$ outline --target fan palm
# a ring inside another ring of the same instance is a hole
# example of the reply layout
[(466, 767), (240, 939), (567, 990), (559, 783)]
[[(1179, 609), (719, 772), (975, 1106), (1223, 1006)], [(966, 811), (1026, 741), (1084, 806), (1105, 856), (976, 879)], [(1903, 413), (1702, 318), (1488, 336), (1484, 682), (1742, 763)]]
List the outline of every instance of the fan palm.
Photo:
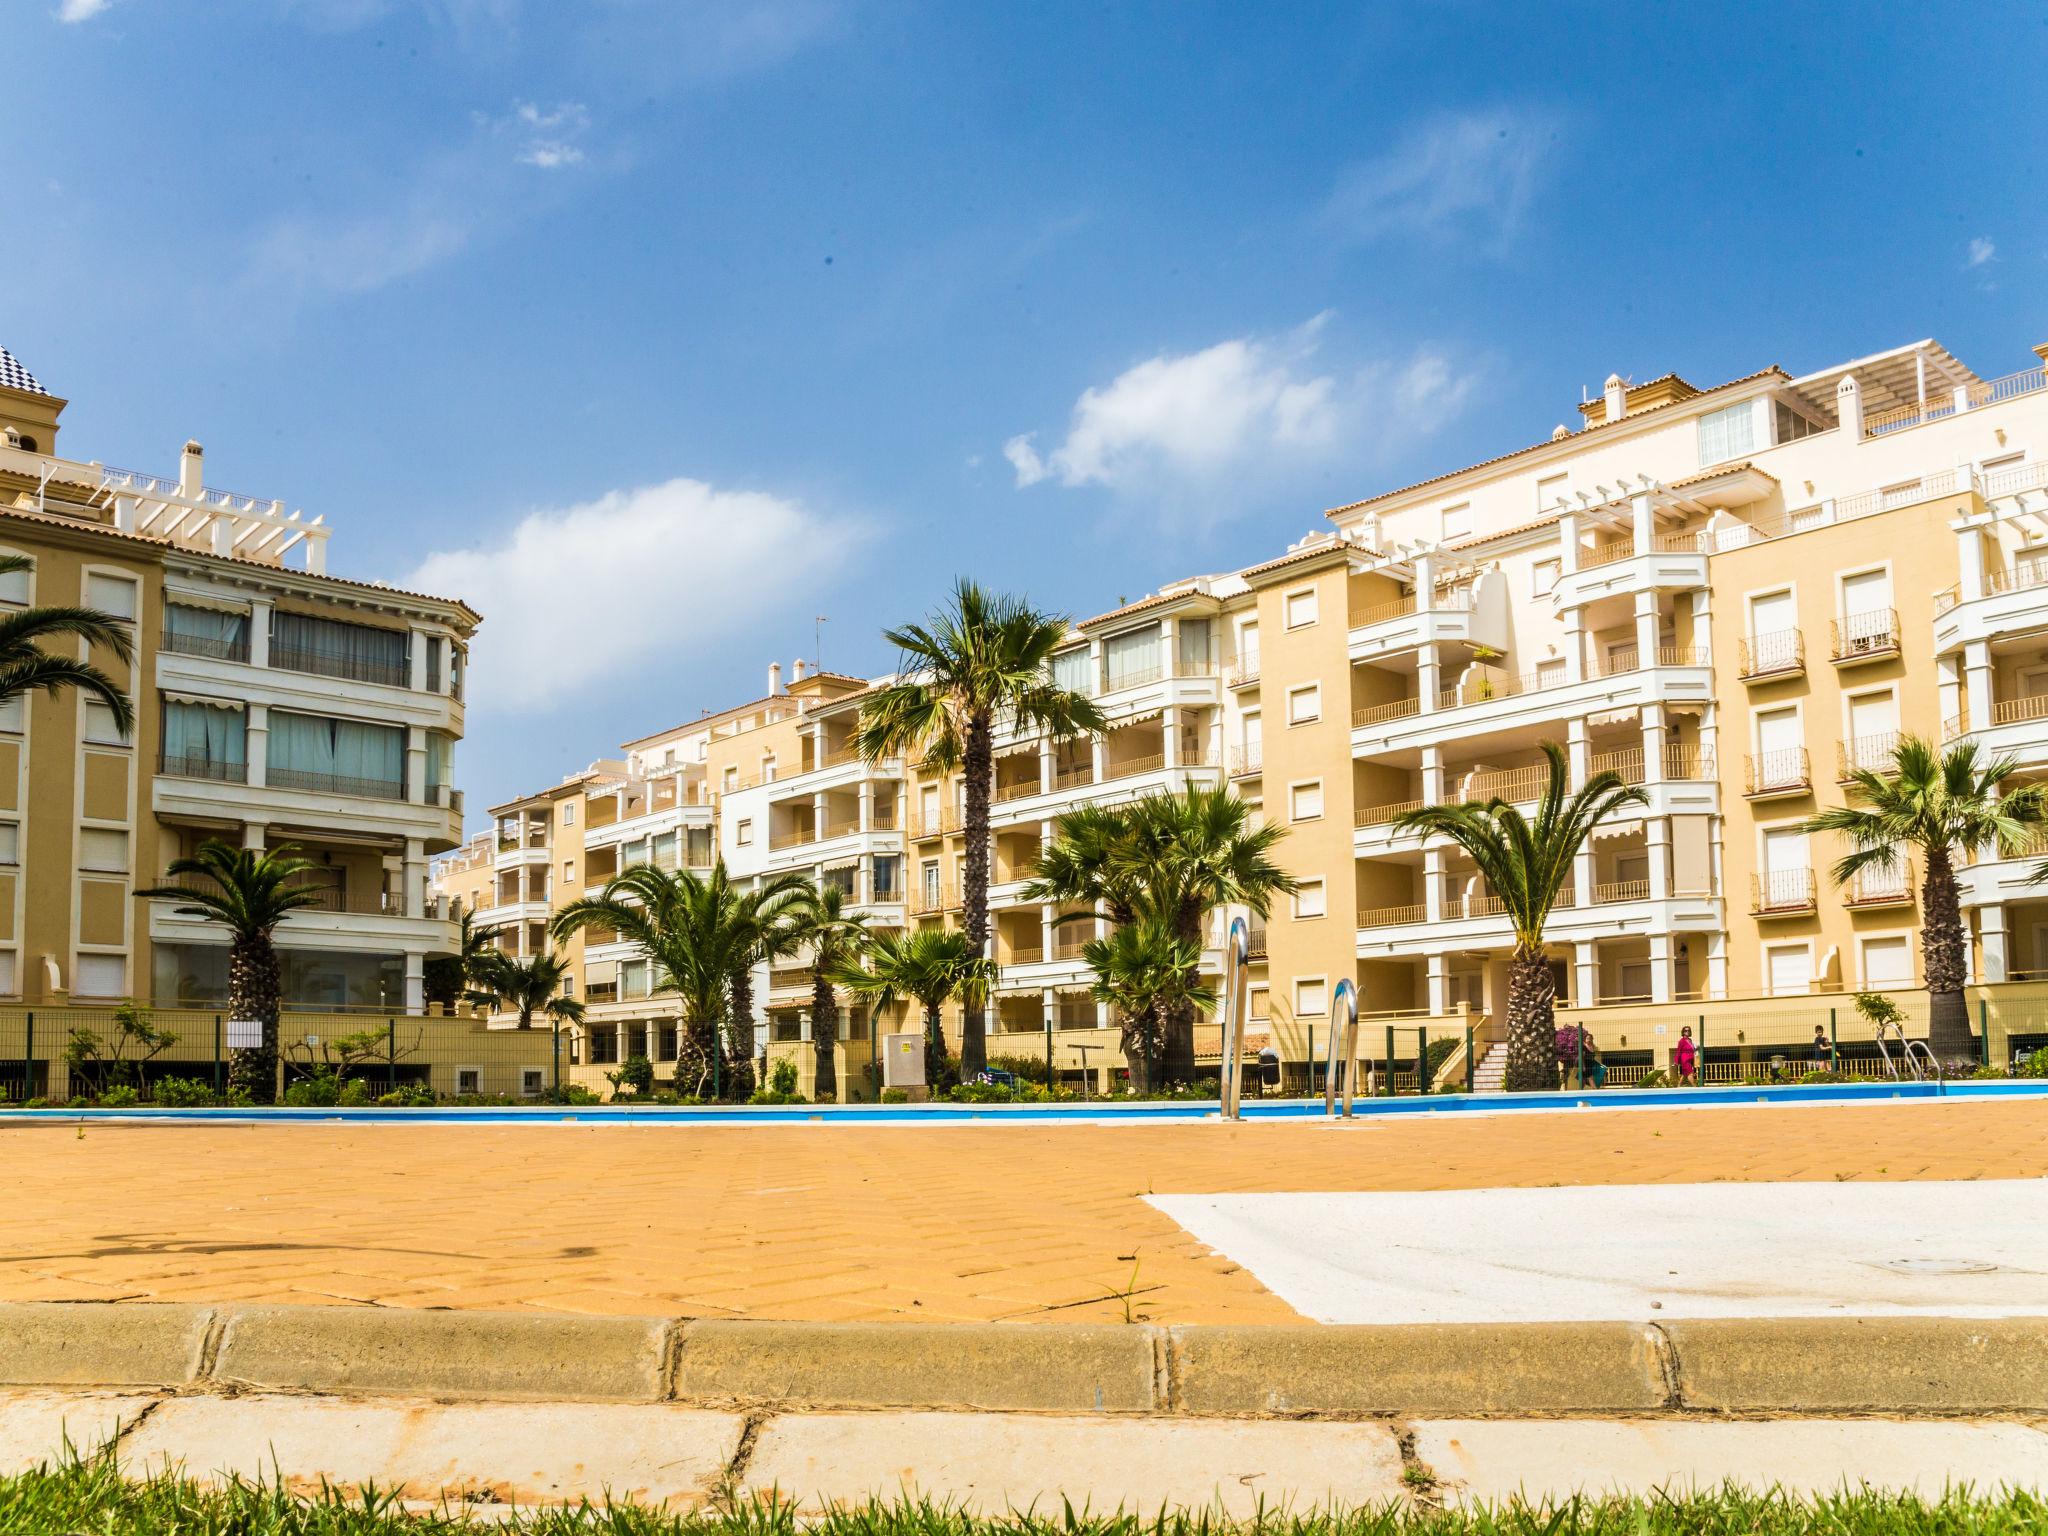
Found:
[(518, 1015), (518, 1029), (531, 1029), (535, 1013), (544, 1013), (554, 1022), (575, 1024), (584, 1017), (584, 1003), (562, 993), (571, 972), (567, 960), (553, 951), (521, 959), (491, 947), (478, 958), (473, 975), (476, 985), (501, 1006), (512, 1008)]
[(832, 976), (836, 984), (881, 1012), (903, 997), (913, 998), (923, 1006), (927, 1086), (944, 1087), (948, 1076), (942, 1025), (942, 1005), (956, 996), (968, 1007), (984, 1005), (997, 976), (994, 962), (978, 951), (962, 930), (924, 929), (905, 934), (891, 933), (876, 937), (859, 960), (843, 962)]
[(814, 1101), (837, 1101), (835, 1045), (839, 1034), (839, 1006), (833, 977), (858, 957), (870, 941), (867, 914), (848, 910), (848, 893), (838, 886), (829, 884), (804, 894), (793, 906), (790, 929), (795, 942), (811, 953), (813, 974), (812, 1031), (815, 1059)]
[[(1298, 889), (1298, 882), (1272, 860), (1286, 829), (1277, 823), (1253, 829), (1249, 805), (1227, 788), (1190, 785), (1180, 792), (1149, 795), (1122, 807), (1085, 807), (1057, 819), (1054, 838), (1041, 854), (1025, 892), (1026, 899), (1084, 904), (1101, 910), (1118, 929), (1149, 917), (1165, 924), (1178, 939), (1199, 949), (1209, 914), (1219, 907), (1239, 904), (1264, 919), (1275, 896)], [(1137, 1043), (1157, 1040), (1157, 1054), (1141, 1063), (1127, 1055), (1134, 1087), (1149, 1087), (1156, 1069), (1167, 1083), (1193, 1080), (1193, 1024), (1198, 1005), (1188, 997), (1162, 997), (1156, 1029), (1141, 1022), (1129, 1035)], [(1093, 922), (1090, 913), (1075, 913), (1061, 922)]]
[[(91, 696), (108, 707), (125, 737), (133, 732), (135, 710), (126, 692), (105, 671), (85, 660), (42, 649), (41, 641), (83, 640), (103, 649), (125, 665), (133, 661), (134, 645), (127, 620), (83, 606), (24, 607), (0, 617), (0, 703), (39, 690), (53, 695), (69, 687)], [(20, 555), (0, 555), (0, 576), (34, 570), (34, 560)]]
[(1505, 1088), (1512, 1093), (1557, 1087), (1553, 980), (1544, 949), (1544, 931), (1550, 914), (1572, 876), (1576, 857), (1597, 821), (1621, 808), (1648, 804), (1648, 795), (1611, 772), (1594, 773), (1573, 793), (1565, 750), (1552, 741), (1542, 745), (1550, 776), (1532, 823), (1505, 799), (1431, 806), (1404, 813), (1394, 824), (1396, 832), (1441, 837), (1462, 847), (1487, 881), (1510, 921), (1515, 945), (1510, 963)]
[(280, 965), (272, 938), (278, 926), (294, 912), (323, 903), (323, 890), (296, 878), (314, 866), (288, 846), (271, 851), (234, 847), (218, 839), (206, 839), (193, 855), (172, 860), (167, 875), (184, 883), (138, 890), (139, 897), (180, 902), (178, 914), (203, 918), (219, 924), (229, 932), (228, 1009), (233, 1019), (261, 1022), (261, 1044), (233, 1050), (229, 1066), (229, 1086), (261, 1103), (271, 1102), (275, 1094), (280, 1005)]
[(424, 969), (424, 998), (430, 1004), (451, 1005), (467, 996), (477, 997), (470, 987), (480, 979), (480, 970), (497, 951), (492, 930), (477, 926), (474, 909), (464, 909), (459, 916), (456, 951), (430, 959)]
[(802, 903), (816, 890), (802, 874), (790, 873), (763, 879), (758, 885), (738, 893), (734, 906), (734, 921), (742, 933), (737, 962), (728, 980), (730, 1002), (728, 1055), (733, 1075), (732, 1087), (736, 1098), (751, 1094), (756, 1030), (753, 1000), (753, 967), (788, 956), (798, 947), (797, 916)]
[(1981, 763), (1977, 743), (1964, 741), (1943, 752), (1916, 735), (1900, 739), (1887, 769), (1859, 769), (1849, 778), (1845, 805), (1825, 808), (1803, 824), (1807, 831), (1841, 833), (1853, 847), (1830, 870), (1837, 883), (1848, 883), (1866, 871), (1897, 871), (1903, 847), (1919, 847), (1924, 863), (1920, 896), (1923, 969), (1929, 998), (1929, 1047), (1943, 1063), (1967, 1062), (1973, 1055), (1973, 1042), (1963, 990), (1967, 972), (1967, 943), (1955, 873), (1955, 856), (1980, 847), (1994, 847), (2002, 857), (2016, 857), (2032, 847), (2032, 833), (2048, 815), (2048, 791), (2037, 784), (2003, 788), (2017, 766), (2010, 758)]
[[(1087, 695), (1055, 685), (1048, 676), (1052, 653), (1069, 631), (1067, 620), (961, 578), (948, 605), (927, 621), (884, 632), (901, 653), (900, 680), (879, 689), (863, 706), (855, 744), (870, 763), (904, 752), (917, 754), (921, 771), (944, 776), (959, 770), (964, 778), (962, 925), (975, 954), (986, 954), (989, 940), (988, 888), (994, 731), (1003, 716), (1022, 734), (1035, 734), (1057, 742), (1106, 729), (1106, 719)], [(968, 998), (964, 1006), (961, 1052), (962, 1070), (971, 1077), (985, 1067), (985, 999)]]
[(1083, 956), (1095, 974), (1090, 994), (1113, 1009), (1120, 1020), (1121, 1040), (1133, 1088), (1142, 1092), (1149, 1088), (1149, 1067), (1160, 1057), (1162, 1020), (1189, 1016), (1216, 1003), (1217, 993), (1200, 980), (1201, 941), (1183, 937), (1164, 917), (1148, 916), (1115, 928), (1109, 937), (1090, 940), (1083, 948)]

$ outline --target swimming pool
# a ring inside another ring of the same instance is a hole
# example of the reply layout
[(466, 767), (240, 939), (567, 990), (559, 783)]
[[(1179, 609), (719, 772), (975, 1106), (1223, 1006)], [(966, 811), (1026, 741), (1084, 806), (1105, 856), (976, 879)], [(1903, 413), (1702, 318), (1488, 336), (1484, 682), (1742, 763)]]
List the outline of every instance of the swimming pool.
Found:
[[(714, 1106), (621, 1105), (446, 1108), (280, 1108), (251, 1111), (228, 1108), (27, 1109), (0, 1110), (0, 1123), (102, 1121), (208, 1123), (577, 1124), (686, 1125), (841, 1124), (920, 1125), (1005, 1122), (1194, 1123), (1219, 1119), (1216, 1100), (1141, 1103), (1003, 1104)], [(1914, 1082), (1616, 1090), (1591, 1094), (1455, 1095), (1357, 1100), (1355, 1117), (1695, 1107), (1907, 1101), (1938, 1098), (2017, 1099), (2048, 1096), (2048, 1080), (1967, 1080), (1951, 1083)], [(1243, 1107), (1244, 1119), (1260, 1121), (1313, 1121), (1325, 1118), (1321, 1100), (1248, 1100)]]

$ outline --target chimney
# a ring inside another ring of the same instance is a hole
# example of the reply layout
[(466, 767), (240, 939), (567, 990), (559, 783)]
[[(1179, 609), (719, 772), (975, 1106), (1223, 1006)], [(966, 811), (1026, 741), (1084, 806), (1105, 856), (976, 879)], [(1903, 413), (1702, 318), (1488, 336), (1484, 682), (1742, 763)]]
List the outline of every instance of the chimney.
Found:
[(199, 499), (203, 485), (203, 448), (197, 440), (188, 440), (182, 451), (179, 477), (180, 495), (187, 499)]
[(768, 684), (767, 691), (769, 696), (780, 696), (783, 692), (782, 670), (780, 662), (771, 662), (768, 669)]
[(1555, 425), (1551, 438), (1552, 442), (1562, 440), (1570, 435), (1569, 429), (1562, 423)]
[(1622, 419), (1626, 408), (1626, 386), (1619, 374), (1610, 374), (1605, 382), (1603, 393), (1604, 403), (1604, 422), (1610, 423)]
[(793, 660), (791, 677), (793, 683), (799, 683), (805, 680), (807, 673), (807, 662), (801, 658)]

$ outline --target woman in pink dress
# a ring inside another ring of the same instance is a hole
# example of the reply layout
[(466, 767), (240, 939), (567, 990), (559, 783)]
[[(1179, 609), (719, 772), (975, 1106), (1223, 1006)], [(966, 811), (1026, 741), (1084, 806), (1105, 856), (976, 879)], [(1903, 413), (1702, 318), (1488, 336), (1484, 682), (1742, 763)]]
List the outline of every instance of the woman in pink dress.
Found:
[(1681, 1086), (1697, 1086), (1698, 1051), (1692, 1036), (1692, 1029), (1689, 1024), (1681, 1027), (1681, 1034), (1674, 1053), (1675, 1062)]

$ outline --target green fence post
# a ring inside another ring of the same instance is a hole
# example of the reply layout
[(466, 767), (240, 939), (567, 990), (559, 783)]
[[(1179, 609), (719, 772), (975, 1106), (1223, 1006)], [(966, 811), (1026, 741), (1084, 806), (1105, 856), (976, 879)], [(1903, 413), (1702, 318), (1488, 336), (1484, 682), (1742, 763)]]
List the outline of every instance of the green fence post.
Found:
[(1831, 1005), (1829, 1014), (1830, 1069), (1839, 1071), (1839, 1046), (1837, 1009)]
[(1574, 1026), (1575, 1032), (1575, 1045), (1576, 1061), (1575, 1070), (1576, 1086), (1583, 1091), (1585, 1083), (1584, 1072), (1584, 1046), (1585, 1034), (1582, 1023)]
[(1697, 1041), (1698, 1083), (1703, 1086), (1706, 1082), (1706, 1015), (1703, 1013), (1698, 1016)]
[(387, 1091), (396, 1093), (396, 1057), (395, 1018), (389, 1018), (387, 1022)]
[(1390, 1097), (1395, 1096), (1394, 1073), (1395, 1027), (1390, 1022), (1386, 1027), (1385, 1077), (1386, 1081), (1385, 1094)]
[(1472, 1026), (1468, 1025), (1465, 1034), (1466, 1093), (1470, 1094), (1475, 1091), (1474, 1074), (1476, 1069), (1474, 1039), (1474, 1032)]
[(1426, 1080), (1428, 1032), (1426, 1025), (1419, 1025), (1418, 1031), (1417, 1088), (1418, 1095), (1428, 1095), (1432, 1085)]
[(212, 1075), (214, 1096), (219, 1099), (223, 1091), (223, 1064), (222, 1017), (217, 1012), (214, 1018)]
[[(1054, 1086), (1054, 1020), (1048, 1015), (1045, 1026), (1045, 1054), (1047, 1089), (1049, 1094)], [(871, 1044), (871, 1059), (874, 1050)]]
[(1310, 1023), (1307, 1027), (1307, 1095), (1313, 1097), (1316, 1092), (1316, 1066), (1315, 1033), (1314, 1025)]
[(561, 1064), (561, 1031), (559, 1021), (551, 1021), (552, 1088), (556, 1097), (560, 1098), (561, 1086), (560, 1068)]
[(1986, 1068), (1991, 1066), (1991, 1058), (1988, 1018), (1988, 1001), (1980, 997), (1979, 1001), (1980, 1051), (1980, 1064)]
[[(714, 1102), (722, 1098), (722, 1070), (723, 1042), (714, 1025), (713, 1036)], [(623, 1053), (620, 1059), (623, 1065)]]
[(24, 1101), (35, 1096), (33, 1091), (34, 1031), (34, 1014), (31, 1009), (26, 1016), (26, 1025), (22, 1097)]

